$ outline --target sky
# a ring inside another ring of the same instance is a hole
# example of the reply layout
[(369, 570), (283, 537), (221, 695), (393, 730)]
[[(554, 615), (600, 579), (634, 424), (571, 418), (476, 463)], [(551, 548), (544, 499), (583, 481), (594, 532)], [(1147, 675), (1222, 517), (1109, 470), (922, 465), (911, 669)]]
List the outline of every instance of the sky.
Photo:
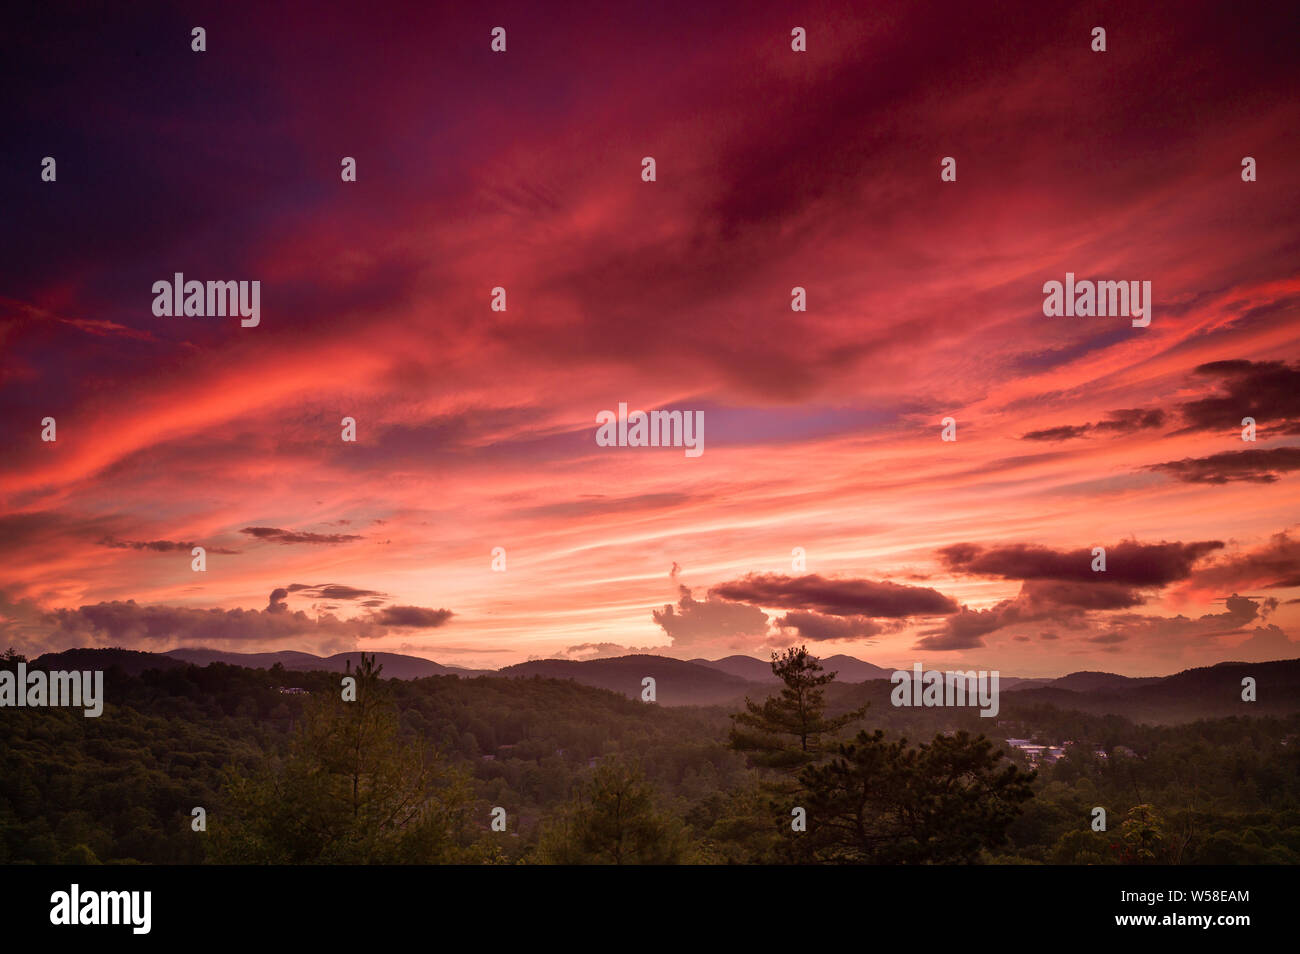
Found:
[[(0, 70), (0, 209), (0, 644), (32, 653), (81, 646), (404, 652), (470, 668), (650, 652), (690, 659), (805, 645), (889, 666), (980, 667), (1028, 677), (1095, 669), (1147, 676), (1223, 661), (1300, 657), (1300, 155), (1296, 5), (1079, 3), (656, 4), (340, 4), (56, 5), (15, 13)], [(260, 281), (260, 319), (155, 315), (153, 284), (181, 272), (188, 281)], [(703, 413), (703, 451), (598, 444), (597, 414), (619, 408)], [(1075, 279), (1151, 282), (1150, 318), (1045, 315), (1045, 284)]]

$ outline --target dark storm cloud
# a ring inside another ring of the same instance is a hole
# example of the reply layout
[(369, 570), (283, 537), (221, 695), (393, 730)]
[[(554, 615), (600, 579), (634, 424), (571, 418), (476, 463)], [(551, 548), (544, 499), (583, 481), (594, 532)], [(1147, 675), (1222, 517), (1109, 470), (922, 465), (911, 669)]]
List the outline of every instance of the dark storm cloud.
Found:
[(237, 609), (206, 609), (139, 604), (133, 600), (104, 602), (72, 608), (61, 608), (46, 614), (47, 640), (50, 645), (103, 646), (134, 646), (154, 650), (168, 646), (194, 646), (257, 642), (270, 644), (289, 639), (305, 639), (322, 646), (347, 648), (358, 637), (383, 635), (383, 629), (370, 622), (341, 620), (331, 616), (312, 618), (301, 612), (289, 613), (275, 598), (276, 590), (266, 611)]
[(435, 609), (413, 606), (388, 606), (374, 613), (374, 618), (380, 625), (402, 627), (435, 628), (443, 625), (454, 615), (451, 611), (443, 608)]
[(940, 615), (957, 612), (958, 603), (933, 589), (865, 579), (833, 579), (814, 574), (796, 577), (773, 574), (750, 574), (740, 579), (712, 587), (708, 595), (735, 601), (791, 610), (810, 610), (824, 615), (842, 617), (897, 618)]
[(1025, 582), (1022, 588), (1022, 596), (1039, 604), (1050, 605), (1087, 611), (1124, 609), (1145, 603), (1145, 599), (1134, 587), (1118, 582), (1094, 582), (1084, 583), (1072, 581), (1031, 580)]
[(1127, 541), (1106, 548), (1106, 572), (1094, 572), (1091, 568), (1093, 557), (1091, 547), (1065, 551), (1029, 544), (1015, 544), (990, 547), (968, 543), (954, 544), (939, 551), (939, 559), (949, 570), (965, 574), (1024, 580), (1056, 580), (1105, 585), (1118, 584), (1139, 587), (1163, 586), (1187, 577), (1198, 560), (1225, 545), (1218, 541), (1148, 544)]
[(984, 645), (983, 636), (1005, 626), (1025, 621), (1014, 601), (1004, 601), (993, 608), (986, 610), (971, 610), (964, 606), (939, 627), (924, 631), (913, 648), (925, 651), (947, 651), (977, 648)]
[(814, 641), (850, 640), (871, 637), (887, 631), (887, 627), (865, 616), (830, 616), (808, 611), (793, 611), (776, 620), (777, 627), (795, 630), (799, 638)]
[(383, 637), (393, 628), (431, 628), (443, 625), (453, 614), (451, 610), (406, 606), (391, 607), (358, 619), (340, 619), (328, 613), (313, 617), (301, 612), (290, 612), (284, 602), (290, 588), (282, 587), (272, 590), (266, 610), (199, 608), (138, 604), (133, 600), (104, 602), (45, 612), (40, 619), (45, 633), (40, 642), (52, 646), (137, 646), (155, 651), (169, 647), (261, 643), (269, 645), (290, 640), (332, 652), (355, 647), (355, 640)]
[[(1002, 601), (990, 609), (976, 611), (965, 607), (939, 625), (923, 632), (913, 648), (924, 651), (957, 651), (985, 646), (983, 637), (1005, 627), (1048, 620), (1071, 629), (1088, 631), (1092, 613), (1135, 605), (1128, 600), (1142, 599), (1118, 586), (1096, 590), (1068, 585), (1063, 588), (1054, 583), (1042, 586), (1027, 581), (1016, 599)], [(1103, 645), (1116, 644), (1137, 636), (1146, 640), (1168, 638), (1201, 639), (1238, 632), (1244, 626), (1271, 613), (1278, 604), (1272, 599), (1260, 602), (1234, 594), (1225, 599), (1225, 612), (1205, 615), (1197, 618), (1112, 613), (1105, 618), (1106, 633), (1092, 632), (1082, 638), (1087, 642)], [(1040, 639), (1057, 640), (1057, 634), (1043, 632)]]
[(1044, 441), (1061, 441), (1081, 437), (1088, 433), (1092, 425), (1086, 424), (1082, 425), (1065, 425), (1028, 432), (1022, 436), (1021, 440)]
[(1193, 617), (1183, 616), (1156, 616), (1141, 614), (1117, 614), (1107, 619), (1106, 627), (1109, 632), (1131, 638), (1148, 645), (1154, 642), (1177, 642), (1182, 644), (1207, 643), (1224, 636), (1232, 636), (1249, 630), (1245, 628), (1252, 623), (1264, 621), (1279, 605), (1276, 599), (1260, 601), (1233, 594), (1224, 599), (1224, 611)]
[(1295, 433), (1295, 425), (1300, 424), (1300, 365), (1295, 366), (1279, 361), (1255, 361), (1235, 359), (1207, 363), (1196, 367), (1193, 373), (1204, 378), (1217, 379), (1224, 393), (1180, 404), (1180, 410), (1187, 430), (1210, 430), (1225, 431), (1240, 430), (1243, 417), (1253, 417), (1260, 431), (1266, 433), (1274, 427), (1281, 433)]
[(1100, 422), (1080, 425), (1067, 425), (1028, 432), (1022, 436), (1021, 440), (1044, 441), (1060, 441), (1084, 436), (1090, 433), (1115, 434), (1126, 434), (1140, 430), (1161, 428), (1165, 424), (1166, 416), (1162, 409), (1117, 409), (1107, 413), (1107, 419)]
[[(965, 606), (937, 626), (923, 631), (914, 648), (927, 651), (964, 650), (984, 646), (983, 637), (998, 630), (1019, 624), (1046, 621), (1071, 628), (1084, 627), (1092, 614), (1131, 608), (1147, 602), (1137, 587), (1152, 584), (1108, 579), (1100, 571), (1090, 579), (1025, 579), (1017, 596), (984, 610), (972, 610)], [(1052, 571), (1046, 548), (1003, 548), (1008, 552), (984, 551), (967, 543), (942, 550), (961, 566), (971, 565), (982, 554), (990, 554), (982, 563), (986, 568), (1019, 573), (1047, 570)], [(1141, 564), (1130, 559), (1125, 561), (1132, 577), (1151, 579), (1152, 563)], [(1181, 563), (1165, 554), (1161, 577), (1181, 571)], [(1041, 638), (1056, 639), (1056, 634), (1043, 633)], [(1073, 555), (1067, 555), (1066, 568), (1072, 564)], [(1091, 562), (1091, 551), (1082, 551)], [(1032, 567), (1024, 561), (1033, 559)]]
[(1275, 483), (1283, 474), (1300, 469), (1300, 447), (1281, 447), (1269, 449), (1254, 449), (1224, 452), (1202, 458), (1186, 458), (1182, 460), (1150, 465), (1147, 469), (1165, 473), (1181, 481), (1189, 483), (1224, 484), (1231, 482)]
[(245, 527), (239, 531), (259, 539), (273, 541), (283, 544), (307, 543), (312, 544), (337, 544), (362, 539), (361, 535), (345, 534), (322, 534), (318, 533), (294, 531), (270, 527)]

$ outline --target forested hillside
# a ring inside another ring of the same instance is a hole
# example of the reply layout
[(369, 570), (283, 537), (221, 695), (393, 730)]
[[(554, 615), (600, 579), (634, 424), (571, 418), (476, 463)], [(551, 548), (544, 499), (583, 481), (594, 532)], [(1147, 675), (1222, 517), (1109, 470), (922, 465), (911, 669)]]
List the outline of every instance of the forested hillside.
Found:
[[(7, 708), (0, 719), (0, 863), (397, 862), (761, 862), (832, 863), (960, 861), (1019, 863), (1297, 863), (1300, 852), (1300, 716), (1232, 717), (1161, 726), (1060, 708), (1026, 693), (1006, 693), (998, 720), (982, 719), (972, 710), (893, 708), (884, 682), (839, 686), (803, 663), (737, 708), (642, 704), (617, 693), (558, 679), (436, 676), (406, 681), (359, 672), (361, 702), (342, 702), (339, 673), (247, 669), (216, 663), (129, 672), (116, 665), (106, 671), (107, 704), (101, 718), (85, 718), (79, 709)], [(902, 819), (916, 816), (905, 795), (940, 781), (987, 782), (998, 793), (977, 822), (963, 816), (976, 795), (953, 801), (900, 836)], [(812, 746), (793, 745), (782, 693), (795, 691), (813, 705)], [(1066, 748), (1059, 761), (1031, 766), (1009, 736)], [(864, 779), (872, 780), (870, 805), (847, 805), (846, 793)], [(841, 835), (843, 824), (862, 830), (867, 815), (879, 829), (855, 840)], [(1106, 809), (1107, 832), (1090, 828), (1096, 806)], [(791, 829), (796, 807), (807, 814), (807, 831)], [(207, 830), (194, 831), (193, 809), (204, 808)]]

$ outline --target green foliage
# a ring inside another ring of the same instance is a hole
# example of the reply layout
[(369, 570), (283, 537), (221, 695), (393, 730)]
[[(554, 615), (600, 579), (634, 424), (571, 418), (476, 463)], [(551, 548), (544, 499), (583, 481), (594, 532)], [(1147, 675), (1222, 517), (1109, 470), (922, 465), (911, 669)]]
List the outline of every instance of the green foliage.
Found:
[(1064, 832), (1053, 847), (1050, 859), (1053, 864), (1071, 865), (1108, 863), (1113, 855), (1111, 843), (1104, 833), (1096, 832), (1088, 828), (1077, 827)]
[[(1162, 863), (1175, 864), (1300, 864), (1300, 846), (1289, 832), (1300, 822), (1300, 752), (1295, 741), (1300, 718), (1225, 718), (1172, 726), (1136, 725), (1114, 716), (1098, 717), (1040, 706), (1030, 710), (1030, 717), (1044, 736), (1104, 740), (1110, 757), (1099, 758), (1083, 747), (1071, 747), (1062, 761), (1041, 767), (1038, 794), (1009, 831), (1015, 857), (1046, 863), (1079, 864)], [(1092, 833), (1090, 827), (1093, 807), (1104, 807), (1111, 822), (1107, 833)]]
[(342, 693), (324, 694), (309, 701), (287, 757), (281, 764), (264, 766), (251, 776), (230, 772), (224, 808), (212, 833), (216, 860), (231, 863), (295, 864), (300, 863), (386, 864), (399, 863), (437, 863), (473, 860), (466, 837), (469, 794), (463, 774), (442, 770), (421, 739), (402, 740), (399, 735), (399, 718), (372, 658), (364, 656), (356, 675), (356, 701), (343, 701)]
[[(956, 761), (897, 761), (862, 753), (844, 759), (830, 730), (808, 731), (808, 759), (799, 732), (772, 733), (780, 745), (748, 753), (732, 748), (731, 730), (751, 731), (721, 708), (648, 706), (618, 694), (556, 679), (439, 676), (415, 680), (383, 680), (377, 671), (357, 703), (342, 703), (338, 673), (259, 670), (216, 664), (132, 672), (106, 669), (106, 709), (99, 719), (68, 709), (6, 709), (0, 717), (0, 863), (115, 863), (192, 864), (218, 860), (531, 861), (590, 857), (560, 835), (574, 836), (573, 813), (592, 779), (591, 764), (634, 763), (655, 824), (666, 826), (667, 860), (744, 864), (858, 860), (965, 861), (1042, 864), (1115, 864), (1143, 860), (1142, 847), (1179, 864), (1300, 864), (1300, 715), (1220, 718), (1177, 725), (1155, 725), (1021, 701), (1019, 692), (1003, 694), (1003, 732), (1054, 742), (1081, 740), (1058, 763), (1040, 766), (1031, 798), (1006, 828), (1007, 841), (970, 851), (941, 824), (967, 810), (930, 789)], [(799, 793), (799, 769), (824, 769), (842, 760), (846, 766), (824, 786), (831, 817), (845, 802), (848, 782), (868, 787), (866, 822), (884, 825), (872, 812), (907, 811), (931, 822), (908, 851), (886, 844), (883, 855), (821, 841), (819, 807)], [(823, 728), (873, 702), (874, 723), (889, 739), (993, 731), (974, 710), (892, 707), (888, 681), (848, 684), (808, 681)], [(1121, 839), (1131, 809), (1150, 805), (1161, 838), (1140, 836), (1149, 827), (1134, 814), (1132, 847)], [(488, 831), (491, 807), (507, 808), (510, 831)], [(1100, 805), (1112, 820), (1109, 832), (1091, 832), (1092, 809)], [(792, 832), (790, 809), (808, 808), (809, 832)], [(798, 753), (784, 770), (767, 768), (765, 754)], [(207, 808), (208, 832), (191, 831), (194, 806)], [(799, 678), (825, 676), (795, 660)]]
[(732, 747), (749, 754), (756, 764), (787, 770), (800, 768), (817, 759), (828, 748), (827, 738), (863, 716), (867, 706), (827, 719), (825, 712), (824, 687), (835, 678), (835, 673), (824, 673), (820, 662), (803, 646), (772, 654), (772, 671), (784, 683), (780, 693), (759, 703), (746, 698), (746, 711), (733, 715), (734, 724), (730, 737)]
[(1150, 864), (1167, 861), (1167, 838), (1164, 823), (1156, 809), (1148, 804), (1136, 805), (1128, 811), (1120, 827), (1120, 841), (1124, 849), (1123, 860), (1131, 864)]
[(937, 735), (932, 742), (909, 749), (905, 739), (888, 741), (880, 731), (859, 733), (854, 742), (839, 746), (839, 756), (825, 766), (810, 766), (799, 777), (806, 794), (810, 856), (817, 862), (869, 864), (967, 863), (975, 861), (985, 849), (1000, 844), (1023, 802), (1032, 797), (1032, 777), (1011, 765), (999, 765), (1004, 755), (987, 739), (960, 732), (952, 736)]
[(658, 809), (653, 791), (640, 769), (619, 759), (601, 763), (583, 784), (569, 809), (544, 827), (538, 854), (539, 861), (550, 864), (680, 864), (688, 859), (688, 845), (684, 827), (678, 819)]

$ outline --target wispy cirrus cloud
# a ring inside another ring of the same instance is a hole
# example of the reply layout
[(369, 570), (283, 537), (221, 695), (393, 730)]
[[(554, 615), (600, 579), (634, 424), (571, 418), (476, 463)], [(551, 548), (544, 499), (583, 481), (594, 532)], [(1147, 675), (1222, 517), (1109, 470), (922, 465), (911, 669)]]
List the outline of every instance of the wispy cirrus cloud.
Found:
[[(187, 542), (162, 540), (142, 541), (119, 540), (111, 537), (105, 537), (98, 541), (99, 545), (117, 549), (127, 549), (141, 551), (164, 552), (190, 552), (194, 547), (202, 545), (192, 541)], [(207, 552), (226, 555), (238, 554), (240, 551), (216, 546), (204, 545)]]
[[(305, 21), (273, 6), (213, 10), (210, 35), (240, 36), (242, 70), (213, 88), (202, 63), (145, 7), (90, 19), (33, 11), (8, 65), (31, 89), (5, 117), (12, 155), (61, 154), (58, 187), (1, 176), (5, 212), (25, 236), (1, 261), (0, 384), (0, 569), (25, 638), (111, 638), (77, 616), (62, 627), (30, 613), (122, 604), (262, 614), (264, 647), (359, 637), (388, 649), (454, 631), (457, 658), (470, 665), (589, 647), (655, 646), (673, 654), (762, 650), (774, 639), (804, 639), (910, 666), (917, 645), (1026, 674), (1078, 668), (1076, 653), (1120, 649), (1135, 672), (1211, 662), (1254, 627), (1300, 630), (1286, 551), (1268, 549), (1300, 509), (1287, 435), (1295, 434), (1300, 312), (1293, 209), (1300, 206), (1293, 108), (1278, 92), (1296, 85), (1291, 11), (1266, 6), (1245, 17), (1211, 2), (1126, 10), (1121, 32), (1163, 41), (1088, 52), (1089, 11), (1013, 0), (996, 19), (967, 3), (897, 7), (884, 20), (819, 0), (802, 8), (811, 52), (789, 52), (789, 11), (778, 5), (583, 11), (580, 45), (569, 13), (520, 7), (510, 18), (528, 42), (505, 58), (453, 41), (429, 67), (428, 82), (461, 94), (435, 103), (408, 79), (430, 36), (472, 36), (480, 27), (443, 9), (403, 4), (388, 21), (359, 8)], [(594, 446), (594, 413), (619, 403), (706, 409), (707, 454), (697, 460)], [(1152, 280), (1156, 315), (1150, 328), (1043, 317), (1041, 285), (1066, 273)], [(151, 315), (148, 288), (179, 269), (197, 278), (260, 278), (266, 294), (259, 328)], [(1206, 631), (1231, 627), (1207, 601), (1235, 592), (1277, 594), (1279, 609), (1230, 635), (1182, 640), (1139, 622), (1107, 631), (1107, 619), (1185, 616)], [(1076, 558), (1103, 540), (1193, 541), (1168, 554), (1110, 552), (1106, 579), (1084, 577)], [(694, 587), (663, 592), (663, 563), (690, 564)], [(711, 44), (697, 56), (666, 23), (681, 16)], [(218, 556), (200, 576), (179, 548), (190, 540)], [(117, 84), (120, 49), (141, 50), (142, 72)], [(358, 154), (359, 182), (336, 180), (342, 150)], [(154, 147), (159, 129), (194, 162), (176, 163)], [(433, 623), (449, 600), (456, 615), (439, 626), (384, 626), (377, 618)], [(75, 158), (82, 142), (111, 143), (88, 168)], [(954, 563), (935, 552), (969, 540), (981, 549)], [(1243, 416), (1258, 420), (1259, 449), (1238, 439)], [(1235, 163), (1258, 157), (1260, 180), (1242, 183)], [(49, 116), (59, 116), (70, 146), (49, 145)], [(507, 287), (509, 310), (491, 312), (486, 290)], [(641, 183), (639, 160), (655, 155), (660, 180)], [(958, 442), (938, 440), (940, 418), (958, 420)], [(347, 614), (337, 630), (292, 619)], [(939, 181), (941, 157), (957, 158), (958, 181)], [(356, 443), (338, 439), (343, 415), (359, 422)], [(808, 312), (790, 312), (794, 285), (808, 289)], [(44, 417), (58, 418), (58, 441), (39, 440)], [(243, 620), (241, 646), (258, 647), (257, 627)], [(490, 569), (495, 547), (509, 553), (506, 572)], [(560, 48), (566, 70), (538, 65)], [(1226, 545), (1188, 558), (1195, 541)], [(811, 570), (791, 569), (797, 545)]]
[(283, 544), (305, 543), (310, 544), (337, 544), (363, 539), (359, 534), (322, 533), (295, 531), (271, 527), (245, 527), (239, 531), (260, 540), (266, 540)]

